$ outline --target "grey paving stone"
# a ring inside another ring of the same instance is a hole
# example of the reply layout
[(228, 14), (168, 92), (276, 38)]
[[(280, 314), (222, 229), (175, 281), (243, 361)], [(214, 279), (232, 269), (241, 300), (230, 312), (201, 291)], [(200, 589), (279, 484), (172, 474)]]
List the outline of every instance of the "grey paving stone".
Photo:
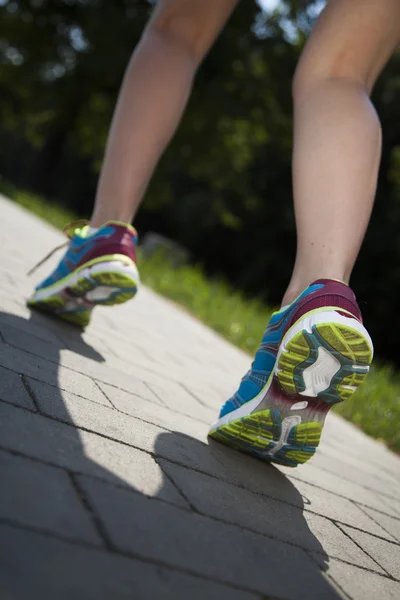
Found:
[(301, 469), (297, 469), (293, 475), (293, 479), (303, 481), (306, 483), (311, 483), (321, 488), (354, 501), (355, 502), (379, 510), (383, 510), (391, 515), (397, 516), (397, 511), (385, 502), (385, 510), (383, 507), (381, 498), (382, 494), (372, 491), (332, 473), (327, 472), (322, 469), (315, 468), (310, 464), (305, 464)]
[(330, 457), (317, 452), (312, 464), (313, 468), (321, 468), (325, 473), (337, 475), (344, 479), (380, 494), (384, 487), (386, 495), (390, 495), (400, 500), (400, 485), (392, 478), (386, 477), (383, 471), (380, 472), (376, 469), (369, 469), (364, 460), (364, 468), (351, 464), (351, 461), (343, 460), (343, 454), (341, 461), (336, 457)]
[(60, 331), (57, 330), (60, 339), (50, 341), (41, 339), (38, 335), (27, 332), (13, 326), (2, 325), (0, 321), (0, 333), (6, 342), (12, 346), (28, 352), (35, 356), (43, 358), (54, 364), (68, 367), (84, 374), (90, 374), (92, 365), (96, 365), (97, 369), (105, 370), (104, 357), (95, 348), (90, 345), (85, 343), (78, 331), (72, 331), (71, 336), (73, 340), (80, 341), (79, 348), (79, 352), (71, 353), (68, 347), (63, 340), (62, 336), (67, 337), (64, 333), (65, 325), (60, 327), (57, 322), (53, 323), (53, 327), (58, 327)]
[[(12, 306), (12, 312), (5, 312), (6, 308), (2, 303), (3, 310), (0, 310), (0, 323), (2, 326), (11, 327), (18, 330), (22, 333), (28, 333), (42, 340), (58, 345), (60, 341), (56, 334), (55, 334), (47, 327), (42, 326), (47, 323), (44, 316), (35, 313), (31, 314), (30, 310), (25, 307), (17, 307), (14, 303)], [(13, 290), (14, 295), (15, 297), (15, 290)], [(4, 328), (0, 327), (0, 331)]]
[(377, 535), (380, 535), (392, 541), (396, 540), (400, 543), (400, 518), (394, 518), (374, 510), (367, 507), (362, 507), (362, 510), (366, 513), (376, 522), (380, 525), (383, 530), (381, 534), (377, 533)]
[[(79, 401), (79, 397), (72, 393), (42, 382), (26, 377), (30, 389), (33, 394), (40, 411), (64, 420), (63, 415), (68, 416), (67, 404), (75, 400)], [(100, 404), (112, 409), (112, 405), (111, 404), (104, 394), (99, 394), (96, 399), (96, 403)], [(91, 410), (96, 410), (94, 406)], [(82, 400), (87, 403), (87, 400)]]
[[(341, 532), (331, 521), (282, 502), (261, 496), (207, 476), (164, 461), (160, 461), (161, 466), (193, 506), (200, 512), (284, 541), (295, 544), (307, 550), (315, 551), (325, 555), (338, 557), (358, 565), (376, 569), (375, 563)], [(288, 487), (288, 495), (296, 495), (296, 490), (291, 482), (282, 475), (282, 486)], [(300, 504), (302, 499), (298, 493)]]
[(215, 411), (211, 410), (199, 402), (194, 395), (191, 394), (181, 385), (173, 383), (165, 383), (165, 385), (161, 386), (155, 383), (150, 382), (149, 386), (166, 406), (172, 409), (187, 415), (197, 418), (210, 425), (218, 416)]
[(130, 447), (85, 431), (79, 431), (67, 425), (24, 410), (0, 403), (0, 447), (65, 468), (77, 473), (83, 473), (124, 486), (132, 486), (139, 491), (150, 496), (156, 495), (163, 500), (185, 507), (186, 503), (170, 481), (165, 479), (161, 470), (150, 455)]
[[(117, 549), (196, 573), (204, 577), (213, 578), (250, 589), (256, 592), (282, 598), (295, 599), (315, 597), (337, 598), (337, 594), (327, 583), (318, 566), (299, 548), (246, 531), (173, 506), (95, 481), (81, 478), (81, 483), (87, 491), (89, 500), (102, 522)], [(289, 569), (291, 577), (286, 577)]]
[(395, 517), (400, 518), (400, 504), (398, 501), (388, 497), (382, 494), (380, 497), (381, 502), (380, 506), (375, 506), (372, 508), (376, 508), (381, 511), (387, 513)]
[(0, 526), (0, 536), (2, 540), (0, 547), (0, 585), (2, 598), (16, 600), (139, 600), (172, 600), (177, 599), (206, 600), (262, 600), (260, 596), (231, 587), (168, 568), (98, 550), (80, 547), (34, 533), (17, 529), (7, 526)]
[[(137, 396), (153, 403), (158, 406), (163, 405), (156, 396), (145, 383), (131, 375), (129, 378), (129, 391), (127, 391), (122, 387), (118, 387), (105, 383), (101, 380), (98, 380), (98, 384), (104, 392), (111, 400), (116, 407), (122, 410), (122, 406), (126, 406), (125, 401), (129, 395), (132, 398)], [(124, 386), (123, 382), (117, 381), (118, 385)], [(117, 406), (121, 403), (121, 407)], [(126, 383), (124, 387), (127, 387)]]
[(70, 423), (111, 438), (147, 451), (152, 452), (155, 446), (155, 441), (158, 435), (164, 431), (160, 428), (154, 425), (121, 413), (112, 408), (100, 405), (94, 407), (93, 403), (71, 393), (60, 393), (54, 388), (49, 389), (40, 383), (31, 382), (40, 408), (43, 413), (66, 423)]
[(10, 288), (10, 283), (5, 281), (1, 279), (2, 275), (0, 275), (0, 311), (3, 310), (6, 314), (7, 306), (14, 305), (21, 306), (22, 302), (22, 299), (19, 294), (16, 294), (17, 290), (15, 288), (13, 289)]
[(6, 519), (64, 536), (72, 539), (85, 541), (98, 545), (103, 544), (88, 512), (79, 498), (68, 475), (65, 471), (0, 451), (0, 481), (2, 481), (0, 499), (0, 519)]
[(102, 382), (137, 395), (157, 403), (162, 404), (154, 393), (144, 384), (143, 380), (137, 377), (132, 371), (131, 365), (129, 365), (129, 369), (125, 369), (122, 361), (117, 361), (109, 356), (105, 365), (103, 362), (91, 359), (91, 357), (83, 357), (68, 350), (61, 352), (60, 361), (61, 365), (85, 374), (99, 382)]
[(269, 465), (255, 460), (244, 454), (232, 450), (216, 442), (205, 443), (202, 439), (196, 439), (185, 436), (176, 436), (172, 438), (165, 434), (160, 434), (156, 440), (155, 449), (156, 455), (165, 458), (182, 465), (200, 471), (228, 482), (236, 484), (261, 493), (273, 490), (273, 482), (277, 476), (277, 471)]
[(151, 403), (125, 391), (114, 388), (105, 384), (98, 383), (102, 389), (118, 411), (144, 420), (169, 430), (179, 430), (188, 435), (200, 436), (202, 432), (207, 431), (205, 423), (191, 417), (177, 413), (163, 405)]
[(36, 410), (33, 402), (22, 382), (21, 377), (19, 374), (4, 368), (0, 367), (0, 399), (13, 404), (27, 408), (31, 410)]
[(378, 574), (372, 573), (360, 568), (346, 564), (337, 560), (332, 559), (329, 566), (328, 574), (346, 593), (353, 600), (397, 600), (400, 596), (400, 583), (394, 581)]
[[(150, 357), (147, 359), (142, 356), (135, 355), (133, 359), (126, 359), (111, 360), (110, 365), (114, 367), (122, 368), (125, 372), (133, 375), (145, 382), (148, 385), (155, 384), (163, 390), (166, 382), (174, 384), (181, 395), (182, 382), (198, 378), (197, 385), (201, 386), (204, 382), (204, 373), (195, 373), (189, 369), (179, 369), (173, 368), (168, 364), (154, 364)], [(130, 388), (115, 383), (116, 386), (130, 392)], [(151, 354), (153, 348), (149, 347), (148, 352)], [(194, 395), (188, 392), (190, 400)], [(164, 343), (169, 343), (166, 337)], [(207, 376), (212, 377), (211, 371)], [(185, 408), (185, 401), (181, 407)]]
[(59, 355), (59, 351), (63, 346), (62, 342), (58, 339), (50, 341), (42, 338), (29, 332), (23, 330), (17, 327), (0, 323), (0, 334), (6, 343), (12, 346), (44, 358), (52, 362), (57, 361), (57, 356)]
[[(311, 503), (310, 510), (319, 514), (347, 522), (352, 525), (359, 526), (378, 535), (383, 532), (370, 519), (365, 517), (354, 504), (347, 499), (305, 482), (297, 478), (297, 474), (300, 469), (296, 471), (296, 480), (288, 474), (294, 471), (286, 469), (278, 469), (272, 466), (230, 449), (216, 442), (210, 441), (208, 445), (196, 440), (182, 436), (177, 436), (172, 440), (165, 434), (160, 434), (156, 441), (156, 454), (169, 460), (255, 492), (298, 506), (303, 506), (303, 501), (299, 499), (299, 494), (290, 492), (291, 488), (282, 484), (282, 474), (293, 482), (294, 489), (298, 488), (305, 497), (307, 503)], [(374, 497), (372, 503), (377, 505), (379, 498)], [(368, 491), (365, 495), (367, 501), (370, 501)]]
[[(329, 567), (350, 596), (388, 598), (400, 595), (393, 581), (365, 569), (380, 569), (354, 543), (327, 518), (346, 525), (355, 537), (356, 528), (382, 538), (372, 550), (385, 560), (400, 517), (400, 459), (334, 414), (328, 418), (320, 451), (310, 464), (295, 470), (276, 469), (206, 439), (208, 426), (247, 368), (251, 359), (171, 303), (144, 288), (134, 303), (108, 309), (96, 309), (90, 326), (83, 336), (67, 325), (29, 311), (23, 304), (34, 283), (47, 275), (59, 258), (52, 259), (29, 281), (25, 275), (32, 261), (39, 260), (63, 236), (31, 215), (0, 199), (0, 225), (3, 245), (12, 260), (1, 281), (0, 339), (0, 365), (34, 380), (38, 402), (50, 418), (0, 402), (0, 445), (80, 474), (93, 493), (96, 486), (107, 491), (93, 498), (117, 545), (168, 562), (168, 568), (152, 567), (145, 575), (143, 563), (58, 542), (48, 537), (17, 531), (18, 541), (11, 543), (16, 561), (6, 569), (8, 582), (13, 578), (19, 593), (40, 598), (66, 598), (131, 598), (137, 574), (151, 579), (135, 589), (135, 598), (195, 597), (232, 597), (238, 582), (249, 582), (258, 595), (297, 600), (300, 594), (309, 598), (342, 597), (331, 587), (325, 588), (324, 577), (300, 548), (268, 537), (275, 534), (305, 546), (323, 570)], [(194, 513), (167, 475), (163, 474), (152, 455), (169, 460), (171, 469), (185, 475), (179, 486), (188, 493)], [(19, 376), (2, 384), (19, 390), (13, 401), (33, 410), (29, 397), (18, 386)], [(40, 466), (44, 490), (56, 497), (63, 488)], [(199, 574), (188, 583), (176, 578), (176, 565)], [(15, 237), (30, 240), (30, 252), (14, 249)], [(111, 385), (120, 412), (111, 408), (104, 393)], [(30, 490), (41, 480), (34, 469), (26, 478)], [(211, 575), (228, 579), (231, 586), (203, 581)], [(359, 562), (364, 568), (349, 567), (331, 557), (338, 556), (347, 561)], [(221, 523), (228, 513), (235, 524)], [(23, 493), (15, 507), (25, 507)], [(124, 584), (116, 587), (115, 570)], [(85, 558), (89, 554), (103, 557), (101, 561)], [(50, 529), (58, 524), (49, 513)], [(12, 500), (7, 500), (7, 510), (15, 509)], [(26, 545), (22, 534), (35, 539)], [(246, 592), (238, 592), (236, 598), (249, 597)], [(29, 513), (24, 523), (32, 527)], [(47, 550), (53, 542), (62, 546)], [(70, 560), (66, 547), (74, 549)], [(24, 470), (18, 466), (15, 477)], [(210, 516), (196, 513), (197, 508)]]
[(0, 343), (0, 365), (12, 370), (47, 383), (54, 386), (86, 397), (94, 401), (100, 402), (103, 395), (101, 391), (90, 378), (80, 373), (65, 368), (41, 358), (12, 347), (6, 344)]
[[(305, 509), (334, 520), (342, 522), (369, 532), (377, 536), (386, 537), (386, 533), (381, 526), (366, 514), (360, 507), (349, 500), (299, 480), (289, 479), (301, 495)], [(285, 499), (283, 494), (283, 500)]]
[[(289, 494), (287, 486), (282, 486), (281, 473), (293, 481), (295, 487), (299, 482), (303, 483), (308, 477), (303, 477), (300, 468), (296, 472), (296, 478), (288, 476), (293, 470), (277, 468), (230, 449), (216, 442), (210, 440), (208, 446), (200, 441), (182, 436), (175, 437), (172, 445), (168, 436), (161, 434), (157, 437), (156, 450), (157, 456), (163, 457), (182, 465), (205, 473), (222, 480), (270, 497), (282, 500), (288, 503), (298, 505), (298, 494)], [(348, 518), (355, 518), (370, 530), (376, 533), (376, 529), (372, 522), (365, 520), (356, 509), (350, 507), (347, 499), (338, 497), (338, 506), (343, 506), (349, 509)], [(337, 509), (335, 507), (336, 498), (334, 485), (327, 484), (331, 488), (330, 497), (332, 501), (329, 516), (336, 518)], [(370, 499), (370, 493), (366, 492), (363, 497), (364, 501), (374, 505), (379, 504), (379, 498), (374, 496)], [(315, 494), (316, 502), (320, 502), (325, 493), (322, 488), (318, 494), (318, 489), (313, 486), (308, 486), (316, 489)], [(350, 484), (347, 496), (351, 499), (352, 486)], [(357, 491), (361, 496), (362, 488), (356, 486)], [(313, 478), (318, 486), (320, 480)], [(342, 513), (342, 518), (346, 518), (346, 513)], [(297, 475), (299, 471), (300, 480)]]
[[(400, 458), (395, 454), (386, 448), (383, 442), (375, 440), (338, 415), (331, 413), (325, 423), (323, 438), (326, 450), (334, 449), (343, 456), (343, 448), (346, 448), (346, 455), (357, 458), (366, 464), (370, 464), (379, 469), (393, 475), (399, 479), (400, 471)], [(368, 462), (364, 459), (368, 456)]]
[[(86, 356), (87, 354), (87, 348), (91, 348), (95, 354), (103, 357), (105, 361), (111, 356), (115, 356), (106, 341), (101, 335), (99, 336), (97, 331), (91, 331), (90, 328), (77, 335), (75, 331), (69, 328), (65, 331), (59, 332), (59, 336), (63, 343), (64, 348), (70, 350), (73, 355)], [(96, 361), (96, 356), (91, 357)]]
[(353, 529), (342, 524), (340, 527), (354, 540), (365, 549), (366, 552), (393, 577), (400, 580), (400, 545), (383, 540), (361, 531)]
[[(125, 390), (129, 392), (133, 391), (129, 381), (130, 375), (141, 381), (145, 381), (148, 386), (152, 382), (162, 387), (164, 386), (166, 382), (179, 383), (179, 377), (168, 369), (167, 364), (162, 368), (151, 363), (150, 359), (146, 359), (136, 354), (134, 358), (128, 357), (125, 354), (125, 359), (109, 359), (109, 365), (117, 370), (125, 373), (126, 379), (117, 380), (110, 381), (102, 377), (101, 374), (95, 378)], [(183, 375), (179, 376), (182, 380)]]
[(150, 388), (149, 383), (152, 382), (158, 383), (159, 385), (164, 386), (166, 382), (174, 382), (170, 377), (166, 377), (159, 372), (143, 367), (136, 360), (130, 360), (110, 359), (109, 364), (117, 373), (122, 372), (124, 376), (111, 379), (107, 378), (101, 373), (94, 377), (94, 378), (129, 392), (135, 393), (135, 385), (132, 385), (131, 376), (134, 382), (139, 380), (146, 383), (149, 392), (151, 392), (151, 400), (163, 404), (154, 392)]
[[(158, 455), (218, 478), (222, 480), (295, 506), (304, 507), (311, 511), (326, 517), (344, 522), (378, 535), (383, 535), (382, 529), (361, 511), (354, 503), (347, 499), (298, 479), (290, 476), (293, 470), (276, 468), (229, 449), (211, 440), (209, 447), (195, 440), (177, 439), (179, 443), (172, 447), (163, 443), (164, 439), (162, 435), (158, 439)], [(288, 485), (284, 483), (287, 478), (292, 485)]]
[[(220, 392), (215, 390), (206, 382), (201, 386), (196, 387), (190, 380), (184, 384), (190, 392), (204, 404), (214, 411), (219, 411), (223, 403), (236, 391), (237, 387), (236, 385), (239, 381), (232, 381), (231, 386), (227, 386), (226, 390)], [(247, 371), (244, 368), (242, 375)], [(215, 421), (219, 415), (217, 414), (214, 419)], [(250, 360), (249, 362), (248, 369), (250, 365)]]
[[(369, 438), (363, 441), (362, 453), (361, 455), (353, 453), (354, 448), (346, 449), (346, 455), (344, 457), (343, 448), (331, 444), (338, 440), (330, 436), (326, 436), (326, 444), (320, 447), (316, 456), (317, 462), (321, 458), (327, 458), (342, 462), (344, 458), (347, 464), (363, 472), (374, 474), (385, 483), (392, 485), (400, 484), (400, 459), (390, 453), (386, 447), (383, 447), (381, 442), (377, 444), (375, 439)], [(342, 426), (342, 421), (334, 424)], [(368, 455), (368, 461), (364, 460), (366, 455)], [(372, 445), (373, 449), (369, 448), (369, 453), (367, 448)], [(371, 457), (371, 450), (375, 454)]]
[[(128, 370), (128, 372), (135, 375), (147, 383), (151, 381), (163, 387), (166, 380), (167, 381), (175, 382), (180, 387), (182, 382), (189, 380), (196, 382), (199, 387), (204, 380), (204, 374), (203, 370), (191, 369), (188, 366), (184, 368), (173, 364), (171, 361), (165, 362), (155, 362), (152, 357), (152, 349), (150, 346), (146, 352), (136, 353), (132, 356), (127, 355), (123, 358), (118, 358), (118, 365), (123, 364)], [(207, 376), (212, 377), (212, 360), (209, 356), (210, 363)], [(214, 373), (214, 376), (220, 377), (222, 373)], [(171, 336), (175, 337), (179, 333), (175, 332)], [(163, 343), (169, 338), (166, 336)], [(114, 344), (113, 349), (116, 349)]]

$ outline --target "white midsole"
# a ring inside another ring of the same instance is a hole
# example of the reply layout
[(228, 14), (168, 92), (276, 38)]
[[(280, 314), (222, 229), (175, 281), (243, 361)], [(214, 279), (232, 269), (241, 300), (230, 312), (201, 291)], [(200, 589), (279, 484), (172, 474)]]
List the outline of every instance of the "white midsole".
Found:
[(51, 297), (69, 287), (73, 286), (81, 277), (91, 280), (91, 274), (94, 274), (105, 271), (114, 273), (129, 274), (139, 288), (140, 280), (138, 269), (137, 269), (135, 264), (127, 265), (118, 261), (104, 261), (106, 262), (96, 263), (90, 266), (77, 271), (67, 278), (64, 278), (58, 285), (54, 285), (34, 293), (32, 299), (39, 301)]
[(278, 364), (279, 358), (292, 338), (301, 331), (305, 330), (311, 333), (314, 325), (325, 323), (333, 323), (343, 325), (351, 328), (359, 332), (366, 340), (370, 346), (373, 353), (373, 346), (372, 341), (366, 329), (357, 319), (343, 316), (334, 310), (328, 310), (307, 315), (302, 319), (297, 322), (288, 330), (283, 339), (279, 349), (275, 366), (266, 384), (255, 397), (238, 408), (217, 420), (210, 428), (210, 432), (214, 431), (215, 429), (254, 412), (266, 395), (272, 383), (273, 376), (278, 370)]

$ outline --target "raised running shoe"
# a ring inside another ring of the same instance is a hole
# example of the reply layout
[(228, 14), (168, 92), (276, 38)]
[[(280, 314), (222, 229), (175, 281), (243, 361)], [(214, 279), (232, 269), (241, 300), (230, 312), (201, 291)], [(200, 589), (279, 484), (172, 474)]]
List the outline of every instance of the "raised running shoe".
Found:
[(291, 304), (274, 313), (271, 318), (250, 370), (242, 380), (239, 389), (222, 407), (218, 420), (211, 427), (209, 436), (234, 448), (251, 454), (261, 459), (292, 467), (305, 462), (313, 456), (319, 443), (325, 418), (330, 408), (336, 403), (347, 400), (357, 389), (368, 374), (373, 356), (373, 347), (371, 339), (363, 324), (360, 310), (353, 292), (348, 286), (335, 280), (321, 279), (313, 283)]

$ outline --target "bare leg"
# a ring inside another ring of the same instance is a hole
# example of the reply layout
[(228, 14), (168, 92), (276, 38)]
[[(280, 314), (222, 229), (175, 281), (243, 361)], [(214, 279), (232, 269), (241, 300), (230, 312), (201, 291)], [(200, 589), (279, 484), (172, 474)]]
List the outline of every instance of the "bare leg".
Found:
[(400, 2), (396, 0), (328, 0), (328, 4), (321, 16), (307, 44), (297, 69), (294, 83), (295, 129), (293, 164), (293, 179), (298, 242), (296, 261), (292, 278), (283, 300), (284, 305), (289, 303), (313, 281), (319, 278), (333, 278), (348, 282), (370, 217), (374, 198), (381, 151), (381, 133), (379, 121), (368, 96), (379, 74), (398, 43), (400, 36)]
[(94, 228), (111, 219), (130, 223), (142, 199), (156, 164), (169, 142), (180, 120), (190, 93), (194, 75), (198, 66), (232, 11), (238, 0), (160, 0), (136, 50), (133, 55), (124, 80), (110, 133), (91, 223)]

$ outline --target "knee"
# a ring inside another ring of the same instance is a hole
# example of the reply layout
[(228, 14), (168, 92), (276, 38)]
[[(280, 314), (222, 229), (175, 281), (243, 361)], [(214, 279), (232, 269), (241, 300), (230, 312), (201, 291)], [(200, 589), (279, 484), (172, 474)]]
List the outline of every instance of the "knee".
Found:
[(205, 23), (201, 19), (197, 19), (192, 16), (189, 11), (185, 12), (174, 10), (173, 6), (170, 8), (156, 11), (145, 30), (144, 35), (156, 36), (164, 41), (182, 49), (195, 62), (200, 62), (204, 55), (208, 49), (207, 38), (208, 29)]
[(344, 54), (330, 57), (326, 56), (322, 59), (323, 54), (316, 58), (311, 54), (305, 53), (300, 59), (295, 72), (292, 83), (292, 94), (295, 101), (300, 99), (306, 95), (316, 87), (328, 83), (337, 83), (341, 85), (349, 85), (356, 86), (363, 89), (369, 94), (372, 86), (372, 82), (366, 72), (359, 68)]

